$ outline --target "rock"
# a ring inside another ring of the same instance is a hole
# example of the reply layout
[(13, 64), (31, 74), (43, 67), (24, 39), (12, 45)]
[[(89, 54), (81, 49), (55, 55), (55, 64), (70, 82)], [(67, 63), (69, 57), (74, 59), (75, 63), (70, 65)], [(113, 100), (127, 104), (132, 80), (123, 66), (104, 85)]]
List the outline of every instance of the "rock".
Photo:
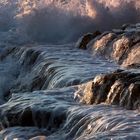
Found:
[(118, 39), (115, 41), (114, 42), (112, 48), (113, 46), (112, 57), (113, 58), (119, 63), (124, 60), (123, 59), (123, 58), (126, 53), (127, 56), (127, 51), (129, 51), (131, 42), (129, 38), (125, 36), (122, 36), (122, 37)]
[(124, 97), (120, 103), (120, 105), (124, 106), (128, 109), (140, 109), (140, 82), (137, 82), (130, 84), (131, 85), (127, 88), (129, 89), (125, 91), (125, 99)]
[(138, 43), (138, 44), (134, 46), (132, 50), (129, 52), (127, 56), (124, 60), (122, 64), (122, 66), (130, 68), (140, 68), (140, 43)]
[[(140, 28), (139, 24), (134, 25), (128, 24), (122, 26), (122, 29), (115, 29), (111, 31), (113, 32), (105, 32), (101, 34), (97, 32), (95, 35), (91, 34), (87, 34), (80, 39), (79, 40), (77, 44), (77, 47), (83, 49), (87, 49), (87, 47), (89, 48), (90, 52), (95, 55), (95, 54), (99, 54), (106, 57), (107, 58), (115, 60), (117, 63), (125, 67), (127, 67), (129, 68), (130, 66), (136, 68), (134, 67), (138, 64), (140, 64), (139, 52), (140, 48)], [(97, 36), (98, 34), (98, 38)], [(96, 35), (96, 39), (95, 37)]]
[(95, 31), (97, 32), (85, 34), (84, 36), (80, 38), (76, 44), (76, 46), (77, 48), (84, 49), (84, 50), (87, 49), (87, 45), (90, 41), (96, 37), (101, 34), (100, 31)]
[(136, 45), (139, 49), (139, 46), (134, 44), (137, 44), (140, 40), (139, 33), (133, 33), (129, 34), (127, 33), (125, 34), (120, 37), (116, 39), (117, 40), (113, 42), (113, 45), (112, 58), (118, 62), (120, 64), (122, 64), (128, 56), (133, 49), (136, 48)]
[[(128, 109), (139, 109), (140, 105), (140, 82), (139, 84), (140, 78), (140, 73), (134, 73), (122, 71), (116, 71), (114, 72), (109, 74), (96, 76), (93, 81), (89, 82), (86, 84), (81, 85), (79, 92), (79, 94), (77, 91), (77, 99), (78, 97), (80, 101), (86, 104), (98, 104), (103, 103), (119, 105), (124, 107)], [(83, 92), (83, 93), (80, 92), (84, 91)]]
[(91, 46), (93, 46), (91, 48), (94, 52), (94, 54), (99, 53), (100, 55), (109, 57), (112, 51), (112, 45), (109, 44), (116, 38), (116, 34), (111, 32), (106, 32), (108, 33), (105, 33), (97, 38), (92, 44)]
[(120, 100), (120, 97), (124, 89), (124, 83), (122, 81), (118, 80), (116, 80), (113, 85), (112, 85), (110, 90), (107, 96), (107, 98), (105, 102), (108, 104), (119, 104)]

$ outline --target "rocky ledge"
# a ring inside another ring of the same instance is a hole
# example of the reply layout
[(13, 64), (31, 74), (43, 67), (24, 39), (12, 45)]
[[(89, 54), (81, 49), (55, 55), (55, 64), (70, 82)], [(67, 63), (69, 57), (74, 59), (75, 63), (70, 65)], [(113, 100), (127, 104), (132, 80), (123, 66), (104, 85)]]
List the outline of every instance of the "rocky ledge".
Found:
[(140, 66), (140, 23), (133, 25), (124, 25), (120, 28), (122, 29), (114, 29), (114, 30), (102, 33), (101, 35), (99, 31), (98, 31), (94, 33), (89, 33), (84, 36), (81, 38), (79, 40), (76, 46), (79, 48), (83, 49), (87, 49), (94, 54), (99, 54), (106, 57), (106, 58), (115, 60), (117, 63), (125, 67), (134, 68), (139, 68)]
[(76, 94), (76, 99), (77, 99), (81, 102), (88, 104), (96, 104), (105, 103), (109, 104), (118, 105), (122, 106), (128, 109), (139, 109), (140, 107), (140, 73), (135, 73), (118, 70), (112, 73), (99, 75), (94, 78), (95, 79), (85, 84), (79, 86), (79, 89), (77, 93)]
[(97, 76), (91, 81), (85, 84), (79, 86), (79, 90), (76, 94), (76, 99), (86, 104), (98, 104), (102, 103), (119, 105), (124, 107), (128, 109), (139, 109), (140, 107), (140, 24), (137, 24), (133, 25), (124, 25), (119, 29), (112, 30), (112, 31), (101, 34), (94, 33), (93, 36), (90, 32), (90, 38), (88, 33), (80, 39), (79, 40), (76, 46), (82, 49), (85, 49), (91, 52), (95, 55), (99, 55), (108, 59), (112, 60), (112, 59), (116, 62), (121, 66), (123, 70), (118, 70), (114, 72), (105, 74), (102, 74)]

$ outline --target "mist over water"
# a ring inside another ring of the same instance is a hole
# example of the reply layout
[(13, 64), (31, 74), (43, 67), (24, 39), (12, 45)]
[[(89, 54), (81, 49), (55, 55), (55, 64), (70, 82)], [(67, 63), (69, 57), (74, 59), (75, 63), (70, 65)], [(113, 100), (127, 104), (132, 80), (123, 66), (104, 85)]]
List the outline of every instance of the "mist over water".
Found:
[(0, 2), (0, 31), (10, 31), (11, 34), (15, 36), (17, 35), (20, 40), (29, 41), (53, 43), (61, 43), (72, 42), (76, 41), (79, 37), (85, 33), (89, 32), (93, 32), (97, 30), (103, 31), (113, 29), (111, 28), (116, 28), (120, 27), (123, 23), (135, 23), (140, 21), (140, 17), (139, 0), (43, 0), (39, 1), (35, 0), (5, 0)]

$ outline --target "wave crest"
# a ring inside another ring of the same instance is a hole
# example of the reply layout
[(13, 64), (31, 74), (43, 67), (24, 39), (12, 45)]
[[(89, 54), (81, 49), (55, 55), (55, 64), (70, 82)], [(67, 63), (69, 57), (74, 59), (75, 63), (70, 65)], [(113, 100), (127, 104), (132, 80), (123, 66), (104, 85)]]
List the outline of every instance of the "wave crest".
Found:
[(6, 1), (0, 1), (0, 8), (1, 6), (0, 13), (1, 17), (0, 22), (0, 30), (8, 31), (12, 28), (16, 28), (17, 35), (22, 38), (26, 36), (30, 41), (38, 41), (52, 43), (62, 43), (74, 41), (85, 32), (94, 32), (95, 30), (99, 30), (103, 31), (118, 27), (125, 23), (135, 23), (140, 21), (140, 10), (138, 7), (139, 1), (133, 0), (127, 0), (123, 1), (119, 0), (98, 0), (100, 1), (94, 0), (54, 0), (40, 0), (42, 1), (34, 0), (14, 0)]

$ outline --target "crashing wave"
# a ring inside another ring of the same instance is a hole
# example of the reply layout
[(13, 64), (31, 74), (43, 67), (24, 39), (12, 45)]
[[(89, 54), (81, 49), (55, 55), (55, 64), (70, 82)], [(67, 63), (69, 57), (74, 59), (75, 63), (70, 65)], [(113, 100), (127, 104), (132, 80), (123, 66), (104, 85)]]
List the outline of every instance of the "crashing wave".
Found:
[[(6, 39), (3, 41), (7, 40), (11, 43), (20, 42), (23, 44), (25, 42), (38, 42), (57, 43), (62, 44), (66, 42), (76, 41), (78, 37), (87, 32), (92, 31), (99, 30), (103, 31), (118, 27), (125, 23), (135, 23), (140, 21), (140, 11), (138, 5), (140, 1), (128, 0), (123, 1), (119, 0), (115, 1), (111, 1), (99, 0), (101, 1), (93, 0), (72, 0), (68, 1), (58, 0), (40, 0), (42, 1), (34, 0), (6, 0), (0, 2), (0, 19), (1, 17), (0, 24), (0, 31), (8, 32), (1, 40)], [(3, 36), (3, 32), (0, 35)], [(16, 39), (14, 38), (18, 38), (18, 42)]]

